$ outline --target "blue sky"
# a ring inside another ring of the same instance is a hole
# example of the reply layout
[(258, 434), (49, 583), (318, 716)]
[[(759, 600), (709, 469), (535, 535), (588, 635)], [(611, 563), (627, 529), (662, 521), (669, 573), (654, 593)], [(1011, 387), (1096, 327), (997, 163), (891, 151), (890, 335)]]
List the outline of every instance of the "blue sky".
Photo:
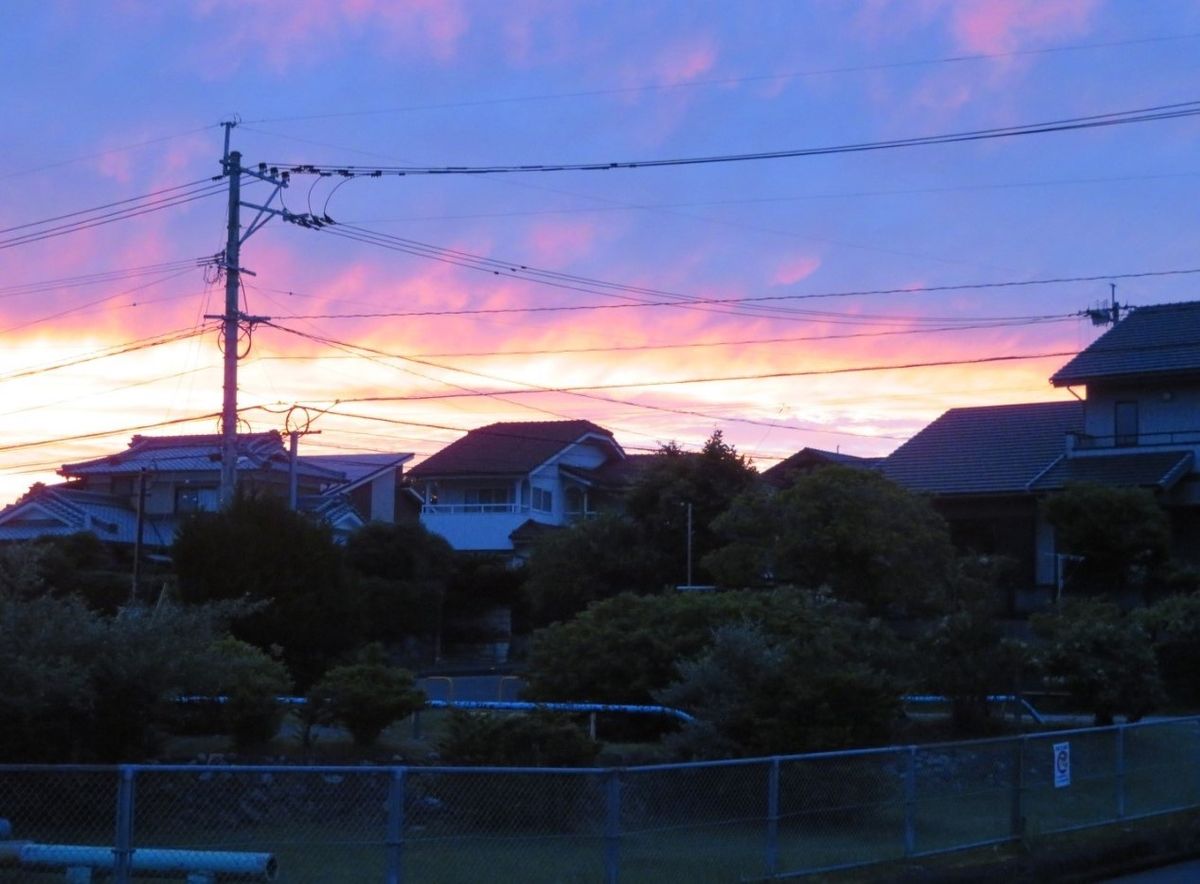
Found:
[[(273, 221), (245, 243), (246, 307), (301, 335), (260, 325), (240, 372), (247, 427), (283, 428), (283, 410), (300, 403), (314, 417), (311, 450), (433, 451), (465, 429), (492, 421), (588, 417), (611, 428), (631, 451), (669, 440), (696, 445), (717, 427), (763, 467), (805, 445), (883, 455), (948, 407), (1060, 398), (1045, 379), (1066, 357), (967, 363), (982, 358), (1077, 351), (1098, 333), (1078, 312), (1109, 296), (1106, 276), (1200, 268), (1196, 217), (1200, 121), (1192, 117), (1108, 128), (843, 155), (648, 169), (483, 176), (386, 177), (351, 181), (339, 189), (297, 177), (283, 198), (291, 211), (322, 210), (346, 226), (590, 280), (574, 289), (534, 284), (520, 274), (491, 274)], [(352, 2), (13, 3), (6, 7), (0, 226), (9, 228), (218, 175), (223, 121), (238, 116), (232, 142), (249, 163), (472, 165), (627, 161), (840, 145), (1025, 124), (1200, 100), (1200, 3), (997, 0), (748, 3)], [(134, 426), (149, 432), (215, 432), (221, 379), (215, 332), (104, 358), (99, 354), (176, 333), (196, 333), (221, 305), (221, 287), (200, 268), (132, 274), (138, 268), (212, 255), (223, 246), (224, 196), (205, 198), (109, 225), (2, 249), (0, 499), (9, 500), (65, 462), (124, 447)], [(1194, 274), (1118, 279), (1117, 300), (1134, 305), (1194, 299)], [(1064, 278), (1102, 277), (1089, 282), (816, 298), (855, 291)], [(611, 308), (650, 291), (726, 303)], [(353, 318), (347, 314), (530, 309), (542, 312)], [(55, 279), (121, 270), (111, 282), (55, 285)], [(934, 361), (969, 364), (863, 372), (847, 369)], [(544, 388), (612, 386), (583, 396)], [(776, 297), (755, 307), (728, 299)]]

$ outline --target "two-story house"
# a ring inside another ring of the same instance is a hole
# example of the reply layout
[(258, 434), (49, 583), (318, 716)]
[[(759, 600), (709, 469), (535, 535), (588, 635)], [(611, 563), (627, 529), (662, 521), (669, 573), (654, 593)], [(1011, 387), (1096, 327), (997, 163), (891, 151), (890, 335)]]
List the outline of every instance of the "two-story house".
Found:
[[(190, 514), (218, 509), (222, 442), (220, 435), (140, 436), (134, 436), (125, 450), (103, 457), (63, 465), (58, 472), (66, 481), (58, 485), (36, 486), (15, 503), (0, 510), (0, 542), (90, 531), (107, 543), (120, 546), (136, 544), (139, 530), (144, 546), (163, 548), (169, 547), (180, 524)], [(292, 457), (278, 431), (238, 435), (236, 476), (239, 489), (250, 494), (266, 494), (289, 500), (294, 484), (298, 508), (322, 518), (340, 538), (374, 518), (394, 519), (401, 465), (413, 455)]]
[(472, 430), (409, 471), (409, 477), (421, 500), (421, 523), (459, 550), (521, 554), (526, 546), (540, 531), (570, 523), (618, 505), (618, 492), (638, 461), (628, 457), (609, 431), (587, 420), (497, 423)]
[(1051, 377), (1051, 382), (1076, 396), (1072, 401), (951, 409), (883, 460), (880, 467), (886, 476), (913, 490), (927, 493), (948, 521), (957, 545), (980, 553), (1002, 555), (1018, 563), (1008, 606), (1014, 614), (1043, 605), (1063, 579), (1063, 559), (1038, 504), (1042, 497), (1078, 481), (1153, 490), (1172, 519), (1175, 556), (1200, 562), (1200, 376), (1200, 301), (1135, 308)]

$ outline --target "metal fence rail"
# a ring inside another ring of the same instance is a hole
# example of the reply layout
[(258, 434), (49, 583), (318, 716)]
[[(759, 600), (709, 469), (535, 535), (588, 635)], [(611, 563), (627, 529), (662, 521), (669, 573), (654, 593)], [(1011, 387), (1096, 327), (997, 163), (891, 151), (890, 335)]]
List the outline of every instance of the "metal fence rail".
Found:
[(989, 740), (720, 762), (595, 769), (400, 767), (302, 767), (174, 765), (70, 766), (0, 765), (0, 818), (11, 823), (0, 839), (0, 882), (62, 882), (66, 869), (20, 867), (14, 843), (106, 847), (113, 882), (138, 881), (138, 850), (269, 854), (277, 864), (276, 881), (412, 884), (490, 881), (551, 882), (716, 882), (765, 880), (1010, 841), (1200, 806), (1200, 717)]

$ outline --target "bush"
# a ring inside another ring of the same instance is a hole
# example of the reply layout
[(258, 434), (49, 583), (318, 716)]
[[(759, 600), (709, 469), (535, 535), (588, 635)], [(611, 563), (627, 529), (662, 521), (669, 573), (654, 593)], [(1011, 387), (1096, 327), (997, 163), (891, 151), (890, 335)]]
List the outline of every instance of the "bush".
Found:
[(253, 646), (227, 636), (215, 644), (212, 649), (220, 661), (214, 684), (214, 693), (228, 697), (222, 708), (223, 727), (232, 737), (236, 748), (241, 749), (269, 742), (279, 730), (285, 710), (276, 698), (291, 691), (292, 684), (284, 665)]
[(1125, 616), (1115, 604), (1094, 600), (1074, 600), (1053, 614), (1035, 616), (1032, 621), (1035, 630), (1046, 642), (1040, 653), (1043, 670), (1056, 684), (1069, 692), (1075, 702), (1094, 713), (1096, 725), (1111, 725), (1115, 714), (1124, 714), (1128, 720), (1137, 720), (1161, 702), (1163, 694), (1153, 647), (1149, 636), (1135, 618)]
[(546, 712), (527, 714), (503, 714), (477, 713), (455, 710), (451, 716), (445, 733), (438, 746), (443, 761), (456, 765), (513, 765), (547, 767), (589, 766), (593, 763), (601, 747), (567, 716)]
[(325, 719), (342, 725), (349, 731), (356, 745), (366, 747), (373, 745), (383, 730), (391, 724), (421, 709), (425, 702), (425, 694), (416, 688), (413, 674), (407, 670), (389, 666), (381, 662), (363, 662), (330, 669), (309, 692), (308, 703), (315, 713), (319, 712)]
[(1133, 616), (1150, 637), (1167, 694), (1175, 702), (1186, 707), (1200, 708), (1200, 681), (1195, 676), (1200, 670), (1200, 593), (1168, 597), (1148, 608), (1137, 611)]

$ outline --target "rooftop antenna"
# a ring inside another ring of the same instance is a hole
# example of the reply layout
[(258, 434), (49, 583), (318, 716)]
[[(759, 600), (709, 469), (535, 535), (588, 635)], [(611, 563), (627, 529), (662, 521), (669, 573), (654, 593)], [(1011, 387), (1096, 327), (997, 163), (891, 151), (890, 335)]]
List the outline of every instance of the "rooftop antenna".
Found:
[(1084, 312), (1090, 318), (1094, 326), (1113, 324), (1119, 323), (1121, 306), (1116, 299), (1116, 283), (1110, 283), (1110, 301), (1107, 306), (1099, 305)]

